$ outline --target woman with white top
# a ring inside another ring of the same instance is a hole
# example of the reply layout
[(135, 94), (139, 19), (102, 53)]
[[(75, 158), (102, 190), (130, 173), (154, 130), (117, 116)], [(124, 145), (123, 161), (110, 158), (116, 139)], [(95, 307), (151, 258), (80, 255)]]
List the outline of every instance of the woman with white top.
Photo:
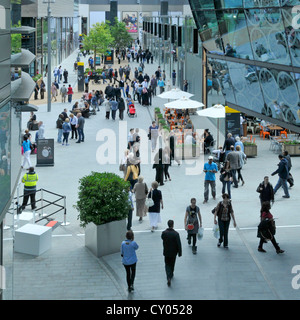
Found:
[(72, 133), (71, 139), (74, 139), (74, 135), (76, 140), (77, 140), (77, 131), (76, 126), (78, 123), (78, 118), (71, 113), (69, 116), (70, 116), (70, 122)]
[(25, 134), (23, 139), (24, 139), (23, 143), (22, 144), (24, 155), (23, 165), (21, 166), (22, 170), (25, 166), (26, 162), (28, 163), (28, 168), (32, 167), (31, 160), (30, 161), (31, 148), (31, 144), (28, 135)]

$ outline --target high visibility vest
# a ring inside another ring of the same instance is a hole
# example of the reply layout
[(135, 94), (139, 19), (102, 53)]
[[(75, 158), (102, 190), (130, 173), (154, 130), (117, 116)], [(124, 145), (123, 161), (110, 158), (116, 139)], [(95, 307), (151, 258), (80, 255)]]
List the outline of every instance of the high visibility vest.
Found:
[(22, 181), (24, 184), (24, 189), (27, 190), (32, 190), (36, 189), (36, 185), (38, 180), (38, 175), (34, 172), (32, 173), (28, 173), (24, 174), (23, 179), (22, 177)]

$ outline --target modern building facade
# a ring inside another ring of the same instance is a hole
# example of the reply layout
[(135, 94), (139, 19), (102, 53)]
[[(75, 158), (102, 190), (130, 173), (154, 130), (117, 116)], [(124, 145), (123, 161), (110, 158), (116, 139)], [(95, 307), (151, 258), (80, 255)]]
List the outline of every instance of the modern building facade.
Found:
[[(79, 0), (58, 0), (50, 4), (51, 10), (51, 37), (52, 59), (51, 64), (53, 67), (58, 65), (74, 51), (78, 47), (79, 31)], [(25, 6), (23, 5), (20, 7), (21, 11), (21, 25), (26, 26), (34, 27), (37, 32), (27, 36), (23, 36), (22, 43), (22, 48), (30, 50), (36, 57), (36, 61), (30, 68), (29, 73), (34, 76), (36, 72), (40, 73), (44, 72), (48, 63), (47, 49), (48, 43), (48, 31), (47, 10), (48, 4), (41, 0), (37, 0), (33, 3)], [(12, 21), (16, 24), (19, 21)], [(17, 17), (19, 15), (13, 15)]]
[(142, 42), (145, 49), (149, 49), (157, 62), (170, 78), (174, 69), (176, 73), (176, 77), (175, 86), (179, 88), (183, 89), (184, 81), (188, 80), (188, 92), (194, 94), (194, 99), (202, 102), (202, 48), (197, 29), (192, 15), (180, 15), (176, 16), (165, 15), (157, 17), (155, 16), (149, 16), (143, 17), (143, 35)]
[[(20, 1), (12, 0), (12, 7), (10, 0), (0, 0), (0, 44), (1, 48), (0, 57), (0, 154), (0, 301), (5, 293), (5, 298), (9, 299), (11, 294), (12, 274), (12, 263), (13, 241), (6, 242), (5, 249), (3, 245), (3, 231), (5, 228), (5, 218), (11, 206), (16, 189), (19, 182), (21, 171), (20, 165), (21, 161), (20, 143), (21, 137), (21, 119), (23, 111), (35, 110), (35, 106), (27, 105), (35, 86), (35, 84), (30, 75), (22, 70), (22, 68), (28, 69), (35, 59), (34, 55), (28, 51), (23, 49), (11, 55), (11, 44), (12, 34), (17, 34), (30, 35), (36, 31), (31, 28), (11, 28), (11, 8), (15, 8), (15, 4), (20, 5)], [(32, 3), (33, 1), (23, 0), (22, 4)]]
[(97, 22), (105, 22), (106, 20), (113, 21), (114, 17), (116, 17), (120, 20), (127, 21), (131, 21), (128, 24), (132, 37), (135, 39), (142, 36), (142, 25), (144, 17), (158, 16), (163, 15), (170, 15), (175, 16), (190, 13), (190, 9), (188, 0), (132, 0), (98, 1), (100, 0), (80, 0), (80, 15), (84, 24), (82, 27), (82, 32), (87, 31)]
[(210, 106), (208, 91), (215, 91), (222, 94), (227, 105), (244, 113), (267, 120), (296, 132), (300, 132), (300, 15), (296, 12), (299, 7), (299, 0), (189, 0), (191, 8), (201, 40), (203, 49), (203, 97), (205, 105)]

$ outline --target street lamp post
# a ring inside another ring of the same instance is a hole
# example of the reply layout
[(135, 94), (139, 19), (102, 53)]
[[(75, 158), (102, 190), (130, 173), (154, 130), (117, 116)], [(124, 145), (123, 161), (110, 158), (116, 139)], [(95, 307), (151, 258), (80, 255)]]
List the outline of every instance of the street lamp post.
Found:
[(43, 3), (47, 3), (48, 4), (47, 13), (48, 34), (48, 39), (47, 43), (48, 49), (48, 56), (47, 61), (48, 59), (47, 76), (47, 111), (50, 112), (51, 112), (51, 73), (52, 75), (51, 68), (51, 9), (50, 5), (51, 3), (55, 3), (55, 0), (43, 0)]

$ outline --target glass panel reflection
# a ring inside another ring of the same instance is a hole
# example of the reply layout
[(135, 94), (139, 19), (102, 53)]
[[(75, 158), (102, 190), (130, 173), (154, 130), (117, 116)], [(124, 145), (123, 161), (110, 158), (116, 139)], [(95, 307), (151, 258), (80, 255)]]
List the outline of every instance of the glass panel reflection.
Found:
[[(286, 51), (289, 51), (292, 61), (292, 65), (300, 67), (300, 24), (298, 25), (299, 21), (297, 21), (296, 13), (292, 13), (292, 8), (284, 8), (283, 10), (282, 8), (282, 13), (284, 25), (284, 34), (286, 39)], [(297, 30), (294, 26), (299, 26)], [(300, 16), (298, 13), (298, 15), (300, 21)]]
[(245, 59), (253, 59), (252, 49), (251, 49), (249, 36), (244, 14), (242, 10), (226, 10), (224, 12), (223, 19), (219, 21), (219, 26), (225, 48), (225, 55), (237, 57)]
[(285, 35), (283, 34), (284, 28), (280, 9), (267, 9), (255, 9), (245, 10), (251, 42), (254, 59), (256, 60), (288, 65), (291, 65), (290, 55), (286, 53), (287, 44)]
[(220, 52), (224, 53), (224, 46), (219, 34), (218, 20), (215, 11), (196, 11), (195, 16), (197, 20), (197, 24), (199, 31), (200, 37), (204, 47), (210, 52), (215, 52), (219, 53)]
[(11, 181), (10, 174), (10, 113), (9, 104), (8, 104), (1, 108), (0, 109), (0, 214), (6, 205), (10, 196)]
[[(236, 103), (234, 92), (230, 75), (228, 68), (228, 66), (226, 62), (218, 59), (210, 59), (209, 62), (212, 68), (213, 72), (213, 77), (220, 87), (223, 95), (226, 101), (233, 103)], [(213, 81), (211, 84), (208, 80), (207, 86), (212, 86), (212, 88), (214, 88), (213, 83), (214, 85)]]
[(246, 8), (261, 7), (279, 7), (280, 5), (279, 0), (243, 0), (245, 9)]

